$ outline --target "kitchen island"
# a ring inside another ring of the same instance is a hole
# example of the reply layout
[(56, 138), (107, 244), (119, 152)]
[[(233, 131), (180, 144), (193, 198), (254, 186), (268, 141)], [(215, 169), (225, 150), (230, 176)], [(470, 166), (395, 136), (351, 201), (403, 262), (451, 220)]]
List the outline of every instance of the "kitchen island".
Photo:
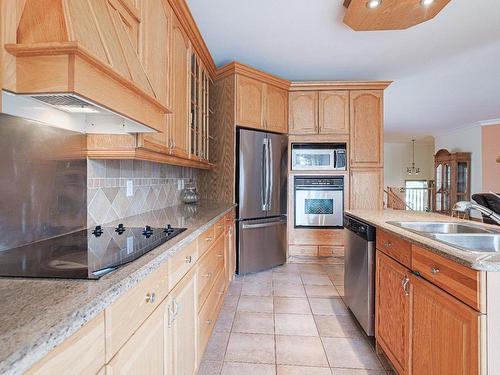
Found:
[[(166, 280), (171, 280), (175, 269), (168, 276), (164, 270), (172, 270), (168, 263), (187, 247), (191, 247), (204, 236), (203, 243), (221, 243), (224, 252), (224, 219), (232, 212), (234, 205), (208, 201), (203, 201), (196, 205), (180, 205), (131, 217), (119, 221), (127, 227), (144, 226), (144, 222), (161, 228), (170, 222), (173, 226), (188, 228), (183, 233), (132, 262), (121, 267), (98, 280), (38, 279), (0, 278), (0, 348), (0, 374), (21, 374), (28, 370), (66, 340), (70, 338), (87, 324), (98, 317), (102, 319), (103, 311), (125, 296), (131, 293), (156, 273), (162, 273)], [(210, 253), (208, 245), (200, 253), (199, 258)], [(161, 304), (153, 292), (149, 302)], [(156, 293), (158, 299), (162, 292), (165, 296), (168, 292), (166, 285), (164, 291)], [(129, 313), (129, 325), (133, 325), (133, 314)], [(100, 332), (97, 337), (104, 339), (104, 332)], [(129, 304), (128, 309), (132, 312), (135, 307)], [(168, 283), (171, 288), (175, 286), (173, 281)], [(175, 281), (179, 281), (183, 275), (179, 275)], [(139, 300), (144, 301), (142, 294)], [(217, 240), (222, 235), (222, 241)]]
[(388, 358), (398, 374), (422, 374), (427, 373), (452, 374), (486, 374), (491, 375), (500, 373), (499, 360), (494, 349), (500, 344), (500, 271), (500, 255), (495, 252), (468, 251), (436, 240), (430, 235), (402, 228), (397, 222), (436, 222), (472, 225), (476, 229), (493, 232), (487, 235), (498, 236), (498, 227), (458, 219), (432, 213), (392, 210), (348, 210), (348, 214), (376, 227), (375, 304), (375, 335), (377, 346)]

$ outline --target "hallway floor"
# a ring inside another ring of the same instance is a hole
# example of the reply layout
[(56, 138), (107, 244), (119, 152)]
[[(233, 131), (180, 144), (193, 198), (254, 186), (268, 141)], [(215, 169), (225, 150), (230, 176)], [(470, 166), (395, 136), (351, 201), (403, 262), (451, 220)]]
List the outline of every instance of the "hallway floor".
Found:
[(203, 359), (198, 375), (384, 375), (393, 374), (387, 362), (377, 356), (371, 342), (351, 316), (343, 301), (343, 264), (292, 263), (270, 270), (238, 278), (231, 283), (228, 294)]

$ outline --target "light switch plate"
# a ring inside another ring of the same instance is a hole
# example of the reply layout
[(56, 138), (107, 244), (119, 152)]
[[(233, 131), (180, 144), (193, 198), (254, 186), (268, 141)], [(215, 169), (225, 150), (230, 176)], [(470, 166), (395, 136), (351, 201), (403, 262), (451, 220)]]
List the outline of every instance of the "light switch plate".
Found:
[(127, 180), (126, 185), (127, 190), (126, 191), (126, 196), (129, 197), (133, 196), (133, 180)]

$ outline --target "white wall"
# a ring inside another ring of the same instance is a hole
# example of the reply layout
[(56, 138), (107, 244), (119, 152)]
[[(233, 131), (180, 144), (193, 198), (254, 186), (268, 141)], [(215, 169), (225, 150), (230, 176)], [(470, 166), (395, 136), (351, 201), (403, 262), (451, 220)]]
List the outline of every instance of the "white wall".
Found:
[(482, 192), (482, 151), (481, 126), (477, 125), (466, 128), (455, 130), (440, 134), (435, 136), (435, 150), (436, 152), (441, 149), (446, 149), (450, 152), (471, 152), (471, 195), (475, 193)]
[(405, 184), (405, 180), (415, 179), (422, 180), (434, 180), (433, 167), (434, 144), (427, 141), (424, 143), (419, 143), (418, 140), (415, 144), (415, 165), (421, 169), (418, 176), (406, 174), (406, 168), (411, 166), (412, 158), (412, 146), (411, 142), (389, 142), (384, 144), (384, 186), (396, 186), (403, 187)]

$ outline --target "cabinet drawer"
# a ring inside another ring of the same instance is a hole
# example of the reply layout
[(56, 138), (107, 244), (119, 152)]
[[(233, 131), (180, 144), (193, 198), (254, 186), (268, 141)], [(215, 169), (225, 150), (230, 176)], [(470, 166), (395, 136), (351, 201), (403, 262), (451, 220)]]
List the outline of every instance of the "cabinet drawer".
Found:
[(168, 269), (169, 285), (172, 289), (182, 278), (194, 265), (198, 259), (198, 250), (197, 241), (193, 241), (182, 250), (169, 260), (168, 265)]
[(202, 257), (203, 255), (210, 247), (214, 242), (215, 236), (215, 230), (214, 226), (212, 226), (204, 232), (197, 238), (198, 248), (199, 257)]
[(411, 244), (395, 235), (389, 233), (382, 230), (376, 230), (376, 248), (387, 255), (396, 260), (405, 266), (411, 269)]
[(204, 256), (199, 262), (198, 271), (198, 306), (201, 308), (214, 284), (216, 276), (224, 267), (224, 236), (220, 236), (214, 245)]
[(223, 302), (225, 287), (225, 281), (224, 272), (219, 272), (213, 288), (210, 293), (203, 307), (199, 313), (199, 348), (200, 358), (202, 356), (207, 344), (216, 321), (218, 314)]
[(318, 246), (308, 245), (290, 245), (289, 248), (289, 256), (318, 256)]
[(344, 246), (319, 246), (318, 255), (321, 256), (326, 256), (331, 257), (329, 256), (338, 257), (344, 257)]
[(412, 245), (412, 262), (413, 270), (417, 272), (426, 279), (448, 292), (469, 306), (480, 312), (485, 312), (485, 294), (482, 289), (485, 287), (485, 276), (483, 272), (477, 271), (464, 266), (415, 245)]
[(168, 262), (167, 262), (130, 290), (123, 295), (109, 307), (105, 309), (106, 347), (106, 358), (107, 362), (112, 358), (119, 349), (139, 327), (167, 295), (169, 291), (168, 276)]
[(85, 374), (92, 375), (96, 374), (105, 362), (104, 316), (101, 312), (97, 317), (90, 321), (55, 349), (28, 371), (26, 374), (32, 375), (71, 374)]
[(214, 226), (214, 238), (217, 239), (220, 235), (224, 233), (225, 225), (225, 219), (223, 216)]

